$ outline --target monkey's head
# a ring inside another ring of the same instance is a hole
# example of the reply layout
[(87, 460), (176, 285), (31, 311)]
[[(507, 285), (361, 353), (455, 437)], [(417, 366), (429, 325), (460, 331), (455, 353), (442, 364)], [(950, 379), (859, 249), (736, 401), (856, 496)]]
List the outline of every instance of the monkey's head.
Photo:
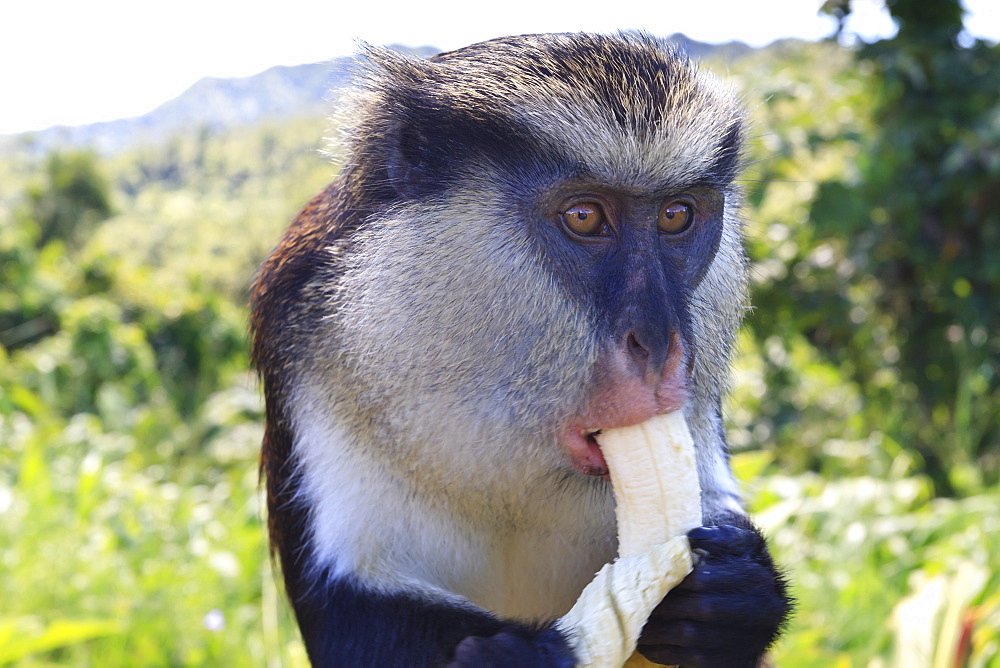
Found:
[[(323, 405), (356, 440), (355, 448), (384, 450), (401, 475), (416, 475), (445, 494), (463, 484), (463, 469), (491, 470), (498, 489), (510, 490), (510, 481), (558, 475), (590, 485), (607, 470), (590, 431), (639, 423), (656, 413), (684, 407), (695, 430), (718, 430), (718, 399), (725, 384), (730, 344), (745, 305), (744, 264), (737, 213), (744, 114), (731, 93), (663, 42), (642, 34), (609, 36), (571, 35), (507, 37), (422, 60), (371, 49), (337, 196), (338, 226), (330, 229), (309, 287), (311, 326), (298, 328), (293, 345), (306, 353), (297, 368), (306, 405)], [(480, 473), (472, 478), (488, 497), (490, 486)], [(448, 457), (426, 456), (448, 442)]]

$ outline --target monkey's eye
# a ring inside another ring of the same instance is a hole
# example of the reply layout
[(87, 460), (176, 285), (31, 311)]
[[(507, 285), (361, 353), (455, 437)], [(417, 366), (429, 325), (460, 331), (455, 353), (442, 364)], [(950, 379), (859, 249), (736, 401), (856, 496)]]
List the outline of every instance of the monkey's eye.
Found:
[(679, 234), (688, 228), (694, 222), (694, 212), (691, 206), (683, 201), (675, 200), (666, 205), (660, 212), (657, 223), (660, 230), (669, 234)]
[(608, 228), (604, 211), (599, 203), (591, 202), (580, 202), (571, 206), (561, 214), (562, 221), (568, 229), (577, 234), (587, 236), (599, 235), (608, 233)]

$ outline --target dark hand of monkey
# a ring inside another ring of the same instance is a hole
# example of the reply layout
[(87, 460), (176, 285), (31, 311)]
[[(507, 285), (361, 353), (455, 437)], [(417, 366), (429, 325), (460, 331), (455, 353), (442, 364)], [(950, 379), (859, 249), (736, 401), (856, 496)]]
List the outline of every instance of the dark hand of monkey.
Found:
[(684, 581), (669, 593), (654, 611), (643, 630), (638, 649), (643, 656), (656, 663), (694, 668), (755, 668), (768, 648), (777, 637), (792, 608), (784, 579), (774, 566), (763, 537), (746, 518), (727, 518), (732, 524), (695, 528), (688, 535), (692, 549), (701, 557), (695, 568)]
[(504, 630), (491, 637), (468, 637), (459, 644), (456, 650), (454, 659), (448, 668), (509, 668), (515, 666), (522, 668), (573, 668), (576, 662), (575, 657), (562, 634), (551, 628), (533, 636), (519, 629)]

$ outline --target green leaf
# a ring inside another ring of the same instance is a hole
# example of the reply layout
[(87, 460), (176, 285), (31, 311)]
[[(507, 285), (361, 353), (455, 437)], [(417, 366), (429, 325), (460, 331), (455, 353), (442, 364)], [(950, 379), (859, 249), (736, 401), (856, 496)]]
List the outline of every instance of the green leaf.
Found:
[(112, 620), (57, 620), (40, 630), (37, 629), (38, 622), (36, 617), (22, 617), (12, 619), (0, 620), (0, 663), (12, 662), (33, 655), (99, 638), (122, 633), (125, 627), (122, 623)]

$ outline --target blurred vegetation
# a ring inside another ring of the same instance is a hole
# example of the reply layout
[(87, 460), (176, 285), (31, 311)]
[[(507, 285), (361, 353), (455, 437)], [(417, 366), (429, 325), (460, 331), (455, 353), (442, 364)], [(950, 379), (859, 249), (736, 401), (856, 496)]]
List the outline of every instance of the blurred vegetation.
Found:
[(261, 435), (261, 404), (256, 382), (248, 372), (244, 287), (297, 205), (328, 181), (334, 169), (318, 153), (327, 124), (317, 119), (185, 139), (100, 160), (91, 153), (54, 154), (39, 165), (15, 154), (0, 163), (0, 317), (0, 573), (0, 665), (305, 665), (290, 617), (277, 592), (260, 517), (256, 461)]
[[(1000, 230), (1000, 51), (962, 37), (952, 1), (924, 16), (919, 3), (896, 1), (890, 7), (904, 25), (896, 38), (851, 51), (830, 43), (782, 43), (738, 60), (707, 61), (707, 66), (735, 79), (752, 102), (757, 134), (745, 186), (755, 309), (748, 320), (727, 413), (734, 464), (754, 513), (773, 538), (777, 559), (788, 566), (800, 611), (775, 657), (785, 667), (1000, 667), (1000, 486), (999, 481), (1000, 265), (989, 260)], [(294, 213), (337, 170), (319, 154), (329, 123), (318, 117), (190, 136), (101, 158), (89, 152), (54, 154), (39, 162), (26, 152), (0, 156), (0, 573), (0, 666), (306, 665), (268, 558), (258, 495), (256, 461), (262, 418), (258, 387), (247, 369), (245, 291), (255, 269)], [(830, 1), (828, 10), (843, 16), (849, 4)]]
[(882, 422), (882, 431), (917, 457), (920, 470), (930, 475), (938, 492), (948, 495), (1000, 479), (1000, 283), (1000, 265), (991, 254), (1000, 244), (1000, 52), (979, 41), (960, 48), (961, 9), (957, 0), (932, 3), (896, 0), (888, 5), (900, 25), (898, 37), (863, 47), (856, 57), (877, 85), (869, 86), (871, 130), (856, 140), (858, 150), (854, 170), (823, 181), (810, 207), (816, 235), (838, 269), (805, 285), (794, 277), (781, 286), (791, 303), (804, 296), (826, 305), (824, 318), (801, 330), (815, 347), (863, 389), (868, 423)]
[(46, 165), (44, 182), (29, 186), (27, 197), (30, 208), (27, 214), (27, 224), (34, 222), (38, 228), (37, 243), (41, 246), (56, 238), (71, 241), (82, 239), (96, 223), (110, 215), (111, 209), (108, 188), (98, 170), (93, 155), (83, 152), (51, 154)]

